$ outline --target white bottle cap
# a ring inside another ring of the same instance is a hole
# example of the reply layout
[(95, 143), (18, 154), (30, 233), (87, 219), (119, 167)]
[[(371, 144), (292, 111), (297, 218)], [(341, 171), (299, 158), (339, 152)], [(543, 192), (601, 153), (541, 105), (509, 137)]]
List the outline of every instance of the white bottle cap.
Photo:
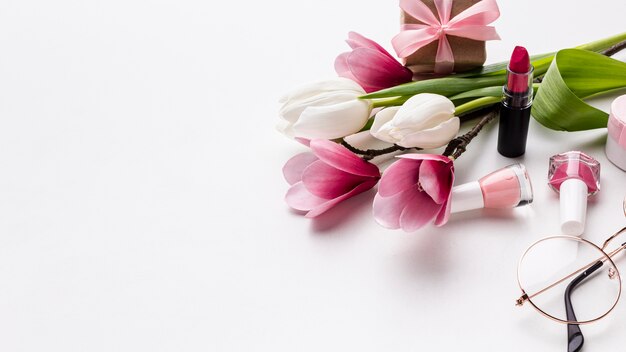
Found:
[(566, 235), (579, 236), (584, 232), (587, 204), (588, 194), (588, 188), (585, 182), (577, 178), (571, 178), (564, 181), (560, 187), (560, 220), (562, 233)]
[(453, 187), (451, 201), (451, 213), (456, 213), (470, 210), (483, 208), (484, 206), (483, 194), (480, 185), (479, 181), (474, 181), (468, 183)]

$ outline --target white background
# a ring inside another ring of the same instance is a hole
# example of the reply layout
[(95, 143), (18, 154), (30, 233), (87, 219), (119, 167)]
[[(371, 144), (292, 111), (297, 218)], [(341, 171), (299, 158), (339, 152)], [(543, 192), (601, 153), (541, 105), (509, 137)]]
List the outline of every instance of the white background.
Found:
[[(549, 155), (580, 148), (602, 161), (602, 191), (590, 206), (586, 238), (599, 242), (625, 223), (620, 204), (626, 193), (626, 175), (607, 161), (603, 153), (606, 130), (567, 134), (549, 131), (532, 121), (527, 154), (519, 160), (527, 165), (535, 185), (535, 203), (509, 212), (474, 212), (453, 217), (448, 225), (407, 234), (378, 227), (371, 215), (372, 190), (344, 203), (313, 222), (289, 210), (282, 198), (288, 187), (280, 171), (286, 159), (306, 149), (275, 132), (279, 96), (295, 85), (334, 75), (333, 58), (348, 47), (343, 42), (349, 30), (355, 30), (390, 47), (389, 42), (398, 29), (397, 1), (212, 1), (170, 0), (51, 1), (0, 0), (0, 351), (535, 351), (565, 351), (566, 327), (541, 317), (528, 306), (517, 308), (516, 264), (521, 253), (533, 240), (558, 232), (558, 199), (545, 184)], [(495, 23), (503, 41), (488, 43), (489, 62), (505, 60), (515, 45), (524, 45), (534, 54), (580, 44), (624, 31), (625, 1), (500, 1), (502, 17)], [(484, 131), (457, 164), (458, 183), (469, 181), (514, 161), (497, 155), (495, 124)], [(622, 350), (626, 339), (626, 305), (623, 301), (608, 319), (584, 328), (587, 352)], [(610, 98), (596, 103), (607, 109)]]

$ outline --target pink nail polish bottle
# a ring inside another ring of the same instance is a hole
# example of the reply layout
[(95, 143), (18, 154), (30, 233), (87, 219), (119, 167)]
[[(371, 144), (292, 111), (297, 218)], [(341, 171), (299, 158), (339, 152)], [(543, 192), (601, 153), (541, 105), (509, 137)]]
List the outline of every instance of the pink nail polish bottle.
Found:
[(572, 151), (555, 155), (550, 158), (550, 163), (548, 175), (548, 183), (551, 188), (560, 195), (560, 221), (563, 234), (578, 236), (584, 232), (587, 204), (588, 197), (597, 193), (600, 189), (600, 163), (593, 158), (579, 151)]
[(531, 203), (533, 199), (533, 192), (531, 182), (525, 167), (521, 164), (513, 164), (493, 172), (476, 181), (454, 187), (452, 191), (451, 208), (451, 212), (453, 213), (483, 208), (513, 208)]

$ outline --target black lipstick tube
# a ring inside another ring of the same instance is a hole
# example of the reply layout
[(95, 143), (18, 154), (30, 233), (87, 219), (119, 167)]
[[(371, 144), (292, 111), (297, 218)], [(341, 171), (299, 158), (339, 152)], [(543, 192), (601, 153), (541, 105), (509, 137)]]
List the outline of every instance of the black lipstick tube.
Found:
[(507, 68), (507, 83), (503, 88), (503, 93), (501, 105), (499, 126), (498, 143), (497, 149), (500, 154), (506, 157), (513, 158), (525, 154), (529, 125), (533, 96), (533, 75), (534, 67), (531, 66), (530, 72), (524, 73), (516, 73)]

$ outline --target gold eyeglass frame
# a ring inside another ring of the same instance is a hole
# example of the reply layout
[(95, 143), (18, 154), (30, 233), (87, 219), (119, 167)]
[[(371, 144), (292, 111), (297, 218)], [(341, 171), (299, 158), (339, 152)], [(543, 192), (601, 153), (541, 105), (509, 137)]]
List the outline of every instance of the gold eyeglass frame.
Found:
[[(523, 294), (516, 301), (516, 306), (521, 306), (527, 301), (542, 315), (552, 320), (560, 323), (569, 324), (583, 325), (595, 322), (607, 316), (616, 306), (621, 296), (622, 288), (621, 276), (617, 267), (612, 258), (614, 256), (626, 248), (626, 241), (614, 250), (608, 253), (605, 250), (613, 239), (621, 234), (626, 232), (626, 226), (625, 226), (607, 239), (604, 242), (601, 248), (589, 241), (579, 237), (562, 235), (546, 237), (535, 242), (530, 245), (523, 254), (518, 262), (517, 275), (518, 285)], [(598, 261), (609, 262), (614, 270), (610, 275), (616, 275), (616, 277), (611, 276), (611, 279), (617, 278), (619, 285), (618, 293), (614, 303), (608, 311), (596, 318), (583, 321), (571, 321), (557, 318), (547, 313), (537, 306), (531, 299), (540, 294), (585, 270), (597, 263)], [(530, 295), (527, 294), (522, 286), (520, 275), (520, 268), (525, 257), (532, 248), (538, 244), (548, 240), (559, 238), (576, 241), (590, 245), (599, 251), (603, 256), (562, 278)], [(623, 203), (624, 214), (626, 217), (626, 196)]]

